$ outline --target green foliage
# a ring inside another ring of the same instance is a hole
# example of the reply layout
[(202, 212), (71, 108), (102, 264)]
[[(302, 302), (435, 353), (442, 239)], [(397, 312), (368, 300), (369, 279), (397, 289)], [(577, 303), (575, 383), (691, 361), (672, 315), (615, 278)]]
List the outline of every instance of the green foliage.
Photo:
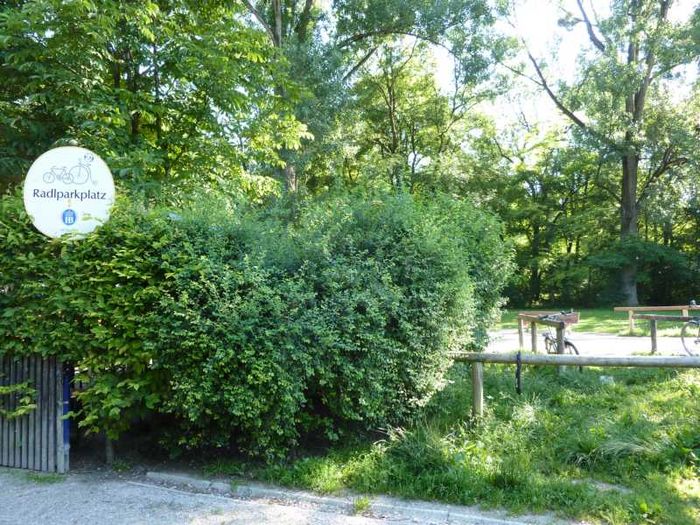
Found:
[(164, 218), (135, 210), (122, 203), (117, 206), (112, 219), (95, 233), (82, 240), (48, 240), (33, 229), (23, 209), (21, 200), (15, 197), (0, 198), (0, 232), (5, 241), (1, 249), (2, 271), (0, 280), (7, 291), (0, 295), (2, 352), (19, 355), (29, 352), (60, 356), (64, 361), (76, 363), (90, 388), (79, 394), (85, 410), (83, 425), (90, 429), (106, 430), (113, 437), (128, 427), (130, 418), (156, 405), (164, 386), (161, 377), (150, 365), (152, 358), (152, 313), (159, 298), (159, 282), (163, 277), (160, 254), (162, 248), (173, 241), (173, 233)]
[(46, 240), (31, 228), (17, 196), (0, 199), (1, 235), (7, 240), (0, 251), (0, 285), (7, 291), (0, 295), (2, 352), (17, 355), (35, 351), (74, 363), (88, 387), (78, 395), (83, 405), (82, 426), (116, 438), (136, 418), (154, 410), (172, 417), (171, 436), (178, 447), (235, 445), (246, 452), (271, 459), (285, 453), (303, 434), (332, 440), (350, 429), (369, 429), (405, 421), (442, 386), (450, 351), (483, 344), (486, 328), (498, 306), (500, 290), (511, 266), (500, 236), (499, 223), (467, 203), (441, 197), (419, 202), (408, 196), (377, 195), (372, 197), (333, 197), (315, 202), (290, 201), (258, 209), (238, 209), (236, 220), (226, 213), (148, 211), (120, 200), (109, 222), (83, 239)]
[(0, 69), (4, 81), (0, 87), (0, 187), (21, 177), (31, 161), (52, 145), (73, 142), (97, 151), (107, 161), (117, 178), (142, 185), (162, 181), (184, 185), (231, 187), (254, 194), (270, 190), (247, 167), (259, 162), (277, 164), (279, 147), (297, 144), (304, 128), (290, 114), (284, 102), (270, 94), (268, 86), (284, 77), (264, 36), (243, 24), (239, 5), (216, 2), (195, 3), (177, 0), (166, 2), (81, 1), (37, 0), (1, 5), (0, 10)]
[[(0, 385), (0, 416), (7, 420), (19, 417), (32, 412), (36, 407), (36, 389), (32, 388), (29, 381), (7, 385)], [(8, 408), (8, 399), (11, 400), (10, 405), (14, 405), (13, 409)]]
[[(615, 274), (629, 260), (637, 261), (639, 273), (638, 277), (644, 304), (686, 304), (700, 292), (700, 287), (696, 282), (699, 269), (689, 256), (674, 247), (638, 239), (628, 239), (622, 242), (615, 242), (588, 258), (588, 264), (600, 273), (602, 284), (613, 282)], [(608, 285), (607, 290), (601, 293), (601, 299), (608, 303), (618, 302), (620, 298), (614, 293), (614, 286)]]
[(355, 440), (320, 454), (305, 455), (286, 464), (264, 465), (257, 463), (225, 460), (209, 466), (209, 471), (327, 492), (357, 491), (367, 494), (385, 494), (458, 504), (503, 507), (515, 513), (551, 512), (578, 521), (619, 525), (646, 523), (696, 524), (698, 519), (700, 432), (700, 376), (696, 371), (628, 370), (604, 370), (615, 379), (613, 384), (600, 382), (600, 370), (587, 369), (562, 376), (541, 367), (524, 370), (524, 395), (514, 393), (512, 371), (497, 365), (485, 369), (486, 415), (478, 425), (469, 420), (471, 384), (468, 366), (455, 366), (449, 377), (454, 383), (434, 397), (418, 420), (407, 426), (389, 429), (382, 440)]

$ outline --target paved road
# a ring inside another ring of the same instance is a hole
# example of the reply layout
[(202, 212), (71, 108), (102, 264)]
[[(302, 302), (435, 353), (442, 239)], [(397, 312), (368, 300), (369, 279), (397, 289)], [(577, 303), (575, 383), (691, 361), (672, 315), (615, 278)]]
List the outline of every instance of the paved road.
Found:
[[(531, 516), (512, 518), (501, 512), (494, 511), (482, 512), (474, 508), (377, 498), (387, 511), (371, 517), (352, 515), (336, 506), (311, 504), (298, 500), (294, 502), (272, 498), (246, 500), (219, 494), (198, 493), (158, 484), (143, 475), (120, 476), (93, 472), (74, 473), (64, 476), (48, 476), (37, 482), (37, 476), (23, 471), (0, 468), (0, 525), (200, 525), (413, 525), (417, 524), (448, 525), (547, 525), (565, 523), (549, 515)], [(402, 510), (396, 510), (397, 501)]]
[[(579, 332), (574, 331), (566, 335), (576, 346), (581, 354), (590, 355), (619, 355), (648, 354), (651, 350), (651, 338), (647, 336), (641, 337)], [(492, 341), (487, 351), (500, 352), (510, 352), (518, 350), (518, 335), (517, 330), (503, 330), (492, 334)], [(657, 337), (658, 355), (687, 355), (682, 346), (680, 338), (670, 337)], [(528, 351), (531, 345), (530, 333), (528, 331), (525, 335), (525, 346)], [(544, 343), (541, 336), (538, 339), (538, 348), (539, 352), (544, 352)]]

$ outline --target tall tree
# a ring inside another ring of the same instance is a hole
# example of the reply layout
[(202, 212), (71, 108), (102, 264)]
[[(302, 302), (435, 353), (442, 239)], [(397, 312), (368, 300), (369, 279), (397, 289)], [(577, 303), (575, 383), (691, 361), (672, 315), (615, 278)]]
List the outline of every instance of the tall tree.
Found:
[[(493, 55), (501, 52), (503, 47), (491, 30), (495, 18), (487, 0), (441, 0), (429, 2), (422, 0), (334, 0), (326, 11), (317, 0), (243, 0), (252, 19), (264, 30), (269, 40), (286, 60), (292, 77), (297, 79), (299, 88), (306, 94), (305, 101), (297, 105), (297, 117), (308, 125), (319, 143), (325, 139), (318, 134), (331, 134), (334, 115), (328, 115), (339, 108), (337, 91), (346, 92), (349, 83), (364, 64), (382, 49), (382, 45), (408, 36), (438, 46), (447, 47), (457, 59), (458, 80), (472, 82), (478, 79), (487, 80), (493, 63)], [(299, 171), (295, 165), (299, 158), (290, 151), (285, 154), (284, 175), (288, 189), (293, 190), (298, 187)], [(283, 96), (289, 88), (285, 86), (276, 86), (277, 93)], [(326, 123), (323, 127), (314, 123), (320, 119)], [(319, 62), (325, 69), (321, 75), (318, 66)], [(314, 111), (307, 111), (312, 104), (315, 100)]]
[[(693, 38), (693, 21), (674, 23), (669, 19), (672, 0), (615, 0), (611, 3), (609, 16), (602, 18), (582, 0), (576, 0), (576, 8), (559, 23), (570, 27), (581, 24), (586, 28), (591, 50), (581, 55), (578, 79), (574, 85), (561, 84), (559, 88), (547, 77), (543, 66), (528, 52), (540, 85), (561, 112), (572, 121), (580, 133), (606, 161), (617, 162), (620, 176), (613, 196), (619, 207), (619, 234), (623, 244), (633, 245), (638, 238), (639, 211), (654, 187), (676, 168), (686, 163), (696, 147), (695, 124), (678, 113), (672, 105), (672, 78), (677, 69), (696, 60), (699, 54), (697, 42)], [(633, 255), (622, 266), (619, 273), (620, 293), (626, 304), (638, 305), (637, 282), (637, 265)]]
[(181, 0), (132, 2), (123, 0), (65, 2), (58, 0), (34, 0), (0, 5), (0, 119), (0, 179), (17, 181), (32, 159), (52, 145), (73, 141), (101, 152), (121, 180), (194, 182), (200, 185), (215, 179), (243, 177), (257, 163), (274, 161), (280, 146), (297, 143), (303, 130), (280, 98), (272, 95), (269, 87), (283, 75), (273, 58), (273, 49), (262, 36), (241, 21), (242, 9), (215, 2), (198, 3)]
[(381, 51), (358, 72), (358, 78), (351, 90), (353, 96), (352, 117), (346, 124), (345, 135), (355, 147), (350, 162), (369, 179), (380, 177), (394, 188), (415, 191), (438, 190), (456, 192), (463, 172), (460, 160), (466, 156), (465, 146), (470, 140), (469, 133), (483, 124), (482, 118), (474, 112), (474, 107), (493, 93), (493, 85), (484, 83), (459, 83), (451, 90), (440, 87), (437, 81), (436, 65), (426, 43), (409, 38), (397, 43), (383, 45)]

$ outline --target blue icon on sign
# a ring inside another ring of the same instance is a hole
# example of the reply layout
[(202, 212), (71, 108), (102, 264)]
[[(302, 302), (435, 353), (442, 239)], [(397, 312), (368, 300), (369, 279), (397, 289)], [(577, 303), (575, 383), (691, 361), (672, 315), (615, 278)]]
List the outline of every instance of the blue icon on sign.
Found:
[(67, 209), (63, 212), (62, 217), (63, 223), (67, 225), (73, 225), (76, 221), (77, 216), (76, 215), (75, 211), (74, 211), (70, 209)]

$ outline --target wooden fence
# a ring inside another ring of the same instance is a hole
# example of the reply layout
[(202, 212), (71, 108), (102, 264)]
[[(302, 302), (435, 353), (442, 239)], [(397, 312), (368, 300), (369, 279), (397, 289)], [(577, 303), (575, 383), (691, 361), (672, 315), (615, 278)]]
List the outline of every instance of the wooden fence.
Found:
[(684, 315), (686, 316), (674, 316), (651, 314), (635, 314), (633, 317), (634, 320), (648, 320), (650, 325), (651, 347), (651, 353), (655, 354), (658, 348), (657, 339), (657, 325), (658, 321), (664, 321), (680, 323), (684, 323), (694, 319), (695, 317)]
[[(557, 328), (557, 338), (563, 340), (563, 330), (568, 326), (575, 324), (579, 322), (579, 312), (564, 313), (558, 312), (532, 311), (520, 312), (517, 317), (518, 325), (519, 348), (524, 349), (524, 333), (526, 324), (530, 324), (531, 342), (531, 348), (533, 352), (537, 352), (537, 333), (536, 324), (538, 323)], [(543, 316), (557, 317), (557, 321), (541, 319)]]
[[(69, 465), (69, 447), (68, 422), (63, 416), (68, 410), (68, 398), (62, 363), (54, 358), (43, 358), (38, 356), (15, 358), (3, 355), (0, 359), (0, 386), (8, 386), (28, 382), (30, 387), (36, 390), (35, 409), (24, 415), (7, 419), (0, 415), (0, 466), (61, 473), (68, 471)], [(18, 406), (20, 396), (16, 393), (0, 396), (0, 407), (7, 411), (15, 410)]]
[(581, 366), (641, 367), (700, 368), (700, 357), (670, 356), (590, 356), (549, 354), (551, 355), (522, 354), (472, 353), (456, 353), (452, 355), (455, 361), (470, 362), (472, 370), (472, 412), (475, 417), (479, 417), (483, 415), (484, 402), (483, 397), (483, 363), (514, 364), (548, 366), (556, 366), (561, 367), (566, 365)]
[(635, 319), (639, 319), (639, 317), (635, 317), (635, 312), (651, 312), (674, 311), (681, 312), (681, 316), (686, 317), (688, 316), (690, 310), (699, 310), (700, 306), (692, 304), (687, 305), (665, 306), (640, 306), (632, 307), (628, 306), (618, 307), (614, 307), (614, 312), (621, 312), (625, 311), (628, 312), (628, 320), (629, 332), (632, 333), (635, 328)]

